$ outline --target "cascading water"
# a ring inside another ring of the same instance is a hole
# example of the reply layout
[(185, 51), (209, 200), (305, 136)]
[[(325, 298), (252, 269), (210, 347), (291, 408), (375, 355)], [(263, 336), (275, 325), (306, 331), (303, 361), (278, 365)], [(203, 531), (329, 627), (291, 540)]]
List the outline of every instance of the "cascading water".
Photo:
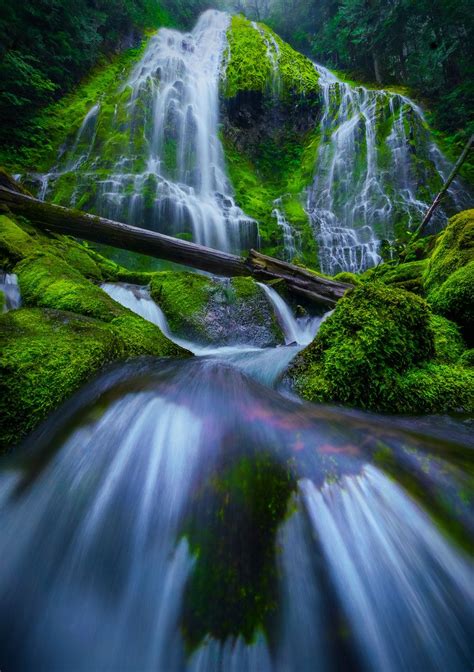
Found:
[[(321, 137), (317, 158), (314, 182), (308, 193), (307, 209), (313, 225), (318, 244), (321, 270), (329, 274), (345, 271), (360, 272), (381, 262), (381, 241), (389, 241), (420, 223), (429, 205), (441, 186), (449, 164), (432, 141), (421, 109), (405, 96), (381, 90), (372, 90), (343, 82), (324, 67), (315, 65), (320, 77), (323, 100), (323, 114), (320, 125)], [(469, 197), (459, 182), (455, 182), (449, 193), (451, 202), (458, 209), (469, 205)], [(433, 226), (439, 228), (446, 220), (446, 214), (441, 209)]]
[(282, 198), (278, 198), (274, 202), (275, 207), (272, 213), (272, 215), (277, 221), (278, 226), (281, 230), (283, 237), (283, 242), (284, 252), (286, 260), (291, 262), (297, 254), (301, 252), (301, 235), (297, 232), (294, 231), (281, 209), (282, 205)]
[(60, 193), (62, 186), (73, 180), (72, 204), (94, 210), (104, 216), (175, 236), (189, 236), (196, 242), (218, 249), (237, 252), (258, 246), (258, 224), (236, 206), (226, 174), (224, 154), (218, 133), (219, 107), (218, 93), (229, 18), (225, 13), (210, 10), (202, 15), (192, 33), (186, 34), (163, 28), (151, 40), (142, 58), (133, 71), (113, 111), (105, 105), (103, 111), (97, 104), (89, 111), (70, 150), (65, 152), (56, 170), (44, 178), (41, 195)]
[(0, 291), (4, 296), (3, 312), (6, 312), (10, 310), (15, 310), (21, 306), (21, 294), (17, 275), (5, 273), (0, 270)]
[[(356, 672), (410, 670), (462, 672), (472, 661), (472, 565), (462, 551), (442, 535), (432, 519), (405, 489), (403, 476), (425, 504), (434, 482), (440, 496), (433, 510), (446, 529), (467, 530), (472, 523), (472, 510), (462, 493), (466, 485), (463, 446), (399, 429), (396, 420), (377, 422), (372, 416), (304, 405), (264, 387), (213, 357), (182, 362), (131, 362), (102, 375), (59, 411), (0, 476), (0, 602), (0, 648), (4, 669), (73, 670), (106, 670), (128, 669), (203, 672), (278, 672), (323, 670), (350, 669)], [(380, 466), (398, 474), (399, 485), (383, 475)]]

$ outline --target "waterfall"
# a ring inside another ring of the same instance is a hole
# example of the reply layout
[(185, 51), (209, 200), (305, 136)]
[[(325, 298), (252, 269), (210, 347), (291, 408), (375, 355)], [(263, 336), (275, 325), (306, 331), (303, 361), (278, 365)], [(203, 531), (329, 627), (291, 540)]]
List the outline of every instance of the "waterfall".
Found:
[(227, 14), (211, 10), (202, 15), (192, 33), (187, 34), (164, 28), (152, 37), (141, 60), (136, 65), (118, 98), (113, 111), (106, 106), (101, 110), (97, 104), (87, 114), (70, 151), (66, 152), (55, 173), (56, 186), (52, 174), (48, 175), (41, 194), (61, 192), (61, 177), (70, 174), (75, 184), (69, 199), (74, 205), (82, 204), (104, 216), (171, 235), (189, 237), (196, 242), (222, 250), (239, 252), (258, 245), (258, 225), (235, 204), (227, 175), (223, 149), (219, 137), (219, 84), (226, 45), (226, 35), (230, 20)]
[(281, 297), (275, 289), (262, 283), (257, 283), (264, 291), (274, 308), (276, 316), (284, 334), (286, 344), (308, 345), (314, 338), (320, 325), (323, 321), (325, 317), (308, 317), (296, 318), (293, 313), (291, 308), (287, 302)]
[(282, 197), (275, 199), (274, 204), (275, 208), (272, 212), (272, 216), (277, 220), (277, 225), (281, 230), (283, 237), (284, 254), (287, 261), (291, 262), (297, 253), (301, 252), (301, 237), (298, 232), (294, 232), (290, 224), (281, 209), (282, 205)]
[(6, 312), (17, 309), (21, 306), (21, 295), (17, 275), (5, 273), (0, 270), (0, 290), (4, 295), (5, 299), (3, 308), (3, 312)]
[[(320, 124), (321, 138), (317, 156), (314, 181), (308, 192), (307, 208), (318, 241), (320, 266), (323, 273), (334, 274), (343, 271), (360, 272), (379, 263), (382, 255), (381, 245), (383, 241), (392, 241), (407, 230), (412, 230), (420, 222), (443, 181), (448, 163), (431, 139), (421, 109), (404, 95), (352, 85), (343, 82), (325, 68), (315, 64), (320, 77), (323, 102), (323, 114)], [(450, 190), (451, 205), (457, 208), (469, 206), (469, 197), (458, 180)], [(438, 230), (446, 220), (446, 213), (439, 210), (434, 225)]]

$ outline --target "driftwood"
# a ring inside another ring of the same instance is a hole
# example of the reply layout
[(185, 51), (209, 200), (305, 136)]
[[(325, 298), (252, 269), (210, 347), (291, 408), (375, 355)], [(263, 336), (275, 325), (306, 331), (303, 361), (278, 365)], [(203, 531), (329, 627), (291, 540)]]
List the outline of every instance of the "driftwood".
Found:
[(437, 195), (427, 212), (422, 222), (416, 231), (414, 238), (418, 238), (423, 233), (430, 221), (435, 211), (438, 207), (443, 199), (467, 157), (474, 142), (474, 133), (469, 139), (456, 163), (441, 190)]
[(55, 233), (70, 235), (77, 238), (118, 248), (170, 261), (226, 277), (251, 276), (264, 282), (283, 280), (289, 292), (300, 296), (310, 301), (332, 307), (353, 286), (325, 278), (294, 265), (261, 254), (253, 249), (247, 259), (234, 255), (144, 229), (135, 227), (79, 211), (43, 202), (14, 188), (9, 188), (0, 184), (0, 204), (7, 207), (12, 213), (24, 216), (40, 228)]

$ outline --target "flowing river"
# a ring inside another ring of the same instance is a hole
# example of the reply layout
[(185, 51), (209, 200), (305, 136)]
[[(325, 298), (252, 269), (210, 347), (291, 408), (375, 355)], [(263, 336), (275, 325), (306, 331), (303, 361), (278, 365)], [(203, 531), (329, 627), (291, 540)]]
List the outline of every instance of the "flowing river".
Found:
[[(279, 379), (290, 361), (315, 334), (323, 318), (295, 319), (289, 306), (269, 288), (268, 295), (289, 345), (266, 349), (249, 346), (210, 348), (176, 339), (198, 355), (189, 361), (139, 360), (111, 368), (64, 404), (0, 472), (0, 602), (0, 646), (4, 670), (126, 670), (254, 672), (352, 669), (374, 671), (467, 670), (472, 660), (473, 567), (466, 551), (473, 533), (472, 510), (467, 499), (468, 429), (462, 422), (443, 423), (444, 429), (425, 421), (379, 418), (372, 415), (304, 404), (288, 395)], [(103, 286), (112, 297), (159, 326), (172, 337), (165, 316), (143, 288), (120, 285)]]

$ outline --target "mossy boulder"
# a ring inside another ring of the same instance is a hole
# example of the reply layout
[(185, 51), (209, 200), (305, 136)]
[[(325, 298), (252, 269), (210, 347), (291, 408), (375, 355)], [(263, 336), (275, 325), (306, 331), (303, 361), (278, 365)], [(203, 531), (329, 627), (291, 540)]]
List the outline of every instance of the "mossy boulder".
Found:
[(423, 296), (425, 294), (423, 276), (426, 270), (428, 263), (424, 258), (423, 260), (412, 261), (404, 263), (390, 262), (385, 263), (379, 266), (368, 270), (360, 276), (360, 280), (376, 280), (388, 285), (404, 289)]
[(435, 350), (433, 333), (430, 327), (430, 315), (428, 307), (421, 298), (402, 290), (394, 290), (378, 282), (361, 284), (350, 294), (339, 301), (333, 314), (323, 323), (314, 342), (300, 354), (292, 368), (292, 376), (295, 381), (297, 390), (303, 397), (312, 401), (335, 401), (364, 408), (376, 408), (387, 394), (393, 382), (394, 375), (406, 371), (417, 362), (427, 360), (433, 357)]
[(428, 300), (433, 310), (438, 313), (445, 316), (461, 325), (466, 338), (471, 345), (474, 341), (474, 260), (465, 266), (460, 268), (450, 275), (446, 281), (440, 286), (430, 292), (428, 296)]
[(182, 356), (184, 351), (164, 337), (157, 327), (132, 314), (118, 318), (107, 324), (100, 321), (69, 312), (35, 308), (23, 308), (0, 316), (0, 449), (5, 449), (16, 444), (43, 419), (102, 367), (113, 361), (141, 355)]
[(15, 444), (100, 368), (112, 361), (145, 355), (181, 357), (191, 355), (167, 339), (158, 328), (114, 301), (94, 282), (127, 276), (127, 272), (101, 257), (76, 241), (64, 236), (48, 236), (23, 220), (2, 216), (0, 220), (0, 254), (4, 268), (18, 275), (24, 308), (0, 315), (1, 374), (0, 401), (1, 429), (0, 447), (4, 449)]
[(204, 344), (222, 345), (240, 343), (254, 344), (263, 347), (284, 343), (284, 338), (273, 311), (263, 291), (252, 278), (234, 278), (228, 281), (214, 279), (210, 277), (190, 272), (161, 272), (153, 275), (150, 287), (152, 297), (165, 313), (172, 332), (184, 338)]
[(386, 286), (376, 281), (363, 283), (339, 302), (333, 314), (323, 324), (314, 342), (299, 355), (289, 372), (297, 391), (306, 399), (316, 402), (335, 402), (376, 411), (400, 413), (448, 412), (460, 410), (471, 412), (474, 408), (474, 380), (471, 372), (458, 362), (465, 345), (455, 324), (432, 315), (426, 302), (412, 293)]
[[(264, 92), (275, 83), (283, 94), (311, 95), (319, 92), (319, 75), (310, 60), (293, 49), (269, 28), (263, 24), (254, 24), (242, 16), (233, 16), (228, 33), (229, 56), (226, 65), (224, 83), (224, 92), (226, 97), (231, 98), (242, 92)], [(273, 82), (274, 74), (272, 59), (269, 52), (273, 50), (278, 70), (277, 76), (280, 82)]]
[(474, 210), (466, 210), (451, 218), (444, 232), (439, 236), (425, 272), (424, 281), (428, 294), (437, 289), (456, 271), (474, 261)]
[(472, 335), (474, 331), (474, 210), (468, 210), (460, 213), (451, 219), (446, 229), (439, 237), (424, 275), (424, 280), (428, 301), (434, 311), (456, 322), (463, 328), (465, 337), (472, 343)]

